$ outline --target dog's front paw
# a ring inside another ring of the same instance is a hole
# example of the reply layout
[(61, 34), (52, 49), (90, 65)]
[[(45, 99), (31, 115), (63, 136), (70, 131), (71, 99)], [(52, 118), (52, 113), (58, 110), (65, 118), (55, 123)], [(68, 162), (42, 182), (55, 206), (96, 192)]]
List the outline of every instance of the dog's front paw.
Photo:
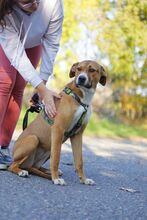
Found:
[(86, 178), (85, 180), (80, 180), (80, 183), (87, 185), (95, 185), (95, 181), (94, 181), (91, 179)]
[(28, 171), (24, 170), (22, 170), (17, 174), (21, 177), (28, 177), (29, 175)]
[(55, 185), (66, 185), (66, 183), (63, 178), (56, 178), (58, 179), (54, 179), (53, 182)]

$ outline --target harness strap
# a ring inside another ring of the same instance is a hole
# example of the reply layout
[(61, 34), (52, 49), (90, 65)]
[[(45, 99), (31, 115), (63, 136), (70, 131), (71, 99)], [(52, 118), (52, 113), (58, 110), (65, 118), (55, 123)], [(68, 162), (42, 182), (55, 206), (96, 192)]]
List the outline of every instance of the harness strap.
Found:
[(87, 111), (87, 110), (89, 106), (81, 102), (81, 101), (78, 95), (72, 91), (69, 87), (65, 87), (63, 91), (68, 95), (72, 96), (79, 104), (83, 106), (86, 111)]
[(69, 87), (65, 87), (63, 91), (68, 95), (72, 96), (82, 107), (83, 105), (84, 111), (76, 124), (69, 132), (66, 132), (64, 133), (65, 139), (69, 139), (67, 138), (71, 137), (76, 134), (77, 130), (80, 128), (85, 117), (89, 106), (81, 102), (81, 101), (78, 95), (72, 91)]
[(74, 136), (79, 128), (80, 128), (84, 119), (86, 115), (87, 111), (84, 111), (81, 116), (77, 123), (77, 124), (72, 128), (73, 129), (68, 132), (66, 132), (64, 133), (65, 139), (69, 139), (67, 138)]
[(45, 111), (45, 108), (43, 108), (41, 112), (42, 115), (44, 119), (49, 125), (53, 125), (54, 124), (54, 120), (48, 117), (48, 116)]

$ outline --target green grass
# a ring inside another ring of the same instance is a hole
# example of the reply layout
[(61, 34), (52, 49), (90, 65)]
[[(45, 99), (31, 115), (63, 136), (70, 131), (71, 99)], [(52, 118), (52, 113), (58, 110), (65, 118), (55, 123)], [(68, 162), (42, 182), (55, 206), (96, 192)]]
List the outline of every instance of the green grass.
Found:
[[(111, 138), (118, 137), (126, 138), (139, 137), (147, 138), (147, 128), (146, 128), (142, 125), (139, 124), (138, 126), (134, 125), (129, 125), (122, 123), (114, 121), (116, 120), (111, 120), (107, 118), (100, 118), (95, 114), (93, 113), (91, 117), (90, 121), (86, 129), (85, 134), (85, 135), (103, 137), (107, 137)], [(17, 126), (16, 130), (17, 129), (21, 129), (22, 127), (23, 118), (25, 114), (25, 110), (23, 107)], [(37, 113), (29, 113), (29, 124), (37, 115)]]
[(98, 116), (94, 114), (93, 114), (88, 125), (86, 129), (86, 134), (89, 135), (104, 137), (120, 137), (127, 138), (136, 137), (140, 137), (147, 138), (147, 129), (142, 126), (144, 125), (137, 126), (129, 125), (105, 118), (98, 118)]

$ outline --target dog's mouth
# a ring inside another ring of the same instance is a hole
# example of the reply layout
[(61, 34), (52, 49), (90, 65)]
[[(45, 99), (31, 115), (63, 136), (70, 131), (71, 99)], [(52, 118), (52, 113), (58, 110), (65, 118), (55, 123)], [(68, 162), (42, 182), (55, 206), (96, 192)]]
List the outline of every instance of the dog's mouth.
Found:
[(80, 83), (76, 83), (76, 87), (84, 87), (88, 89), (91, 89), (92, 87), (92, 83), (84, 84)]
[(81, 83), (77, 83), (76, 81), (76, 86), (79, 87), (81, 86), (89, 89), (92, 88), (92, 83), (86, 83), (88, 84)]
[(76, 81), (75, 82), (77, 87), (84, 87), (88, 89), (92, 88), (92, 82), (89, 81), (88, 77), (84, 74), (80, 74), (76, 79)]

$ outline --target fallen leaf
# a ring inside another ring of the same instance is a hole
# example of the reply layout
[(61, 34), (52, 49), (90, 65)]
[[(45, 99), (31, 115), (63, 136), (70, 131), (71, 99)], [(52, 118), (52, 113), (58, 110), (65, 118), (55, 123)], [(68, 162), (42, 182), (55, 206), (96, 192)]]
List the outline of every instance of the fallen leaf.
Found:
[(130, 188), (121, 187), (120, 190), (121, 190), (132, 193), (141, 193), (139, 192), (141, 191)]
[(67, 162), (63, 162), (61, 163), (68, 166), (72, 166), (73, 164), (74, 163)]

